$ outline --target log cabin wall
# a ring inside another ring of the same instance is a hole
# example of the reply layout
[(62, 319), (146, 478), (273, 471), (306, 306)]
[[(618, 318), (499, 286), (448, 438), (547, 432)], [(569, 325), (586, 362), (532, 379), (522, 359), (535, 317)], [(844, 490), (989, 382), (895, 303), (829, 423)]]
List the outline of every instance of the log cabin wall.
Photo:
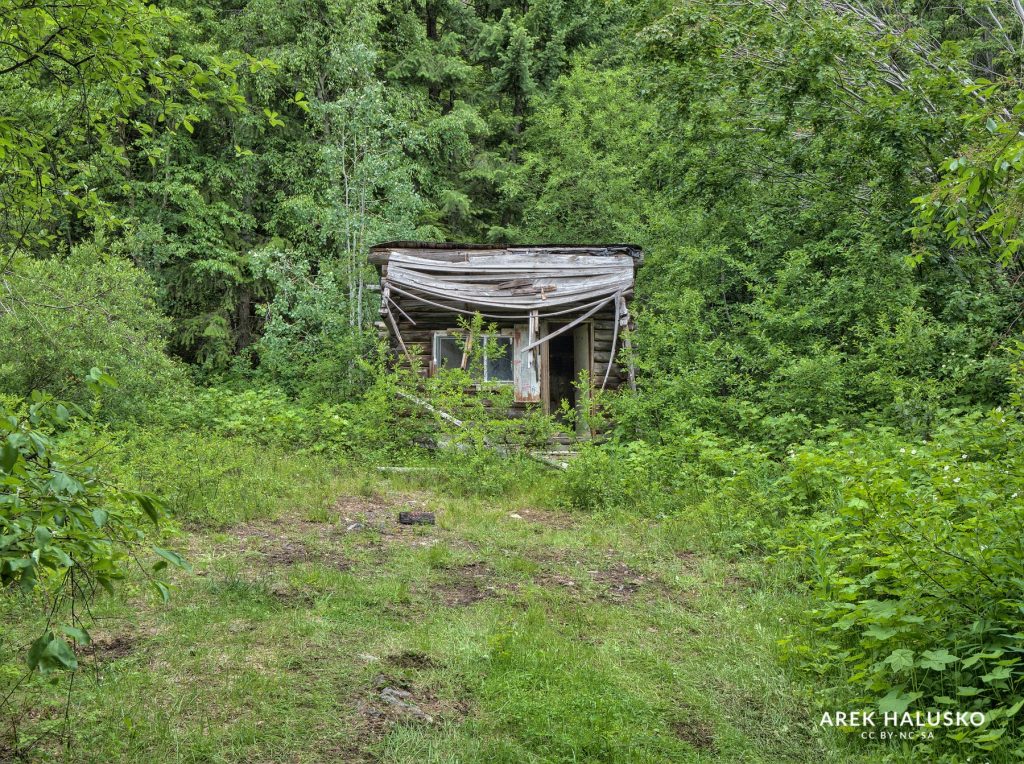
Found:
[[(466, 318), (476, 311), (483, 313), (485, 322), (507, 332), (524, 325), (531, 309), (541, 316), (534, 341), (581, 318), (589, 345), (586, 350), (593, 385), (613, 390), (628, 382), (629, 375), (619, 356), (623, 348), (634, 273), (642, 258), (639, 249), (628, 245), (572, 246), (528, 245), (504, 247), (396, 242), (372, 247), (370, 258), (381, 274), (382, 320), (378, 325), (386, 336), (397, 364), (409, 368), (414, 361), (424, 376), (434, 372), (434, 334), (457, 328), (460, 317)], [(535, 405), (547, 406), (548, 349), (554, 342), (538, 345), (537, 356), (543, 391), (538, 402), (517, 401), (508, 413), (514, 416)], [(423, 292), (415, 290), (419, 283), (407, 275), (407, 268), (426, 261)], [(437, 275), (455, 282), (451, 292), (433, 282)], [(395, 280), (389, 279), (389, 265), (393, 256), (397, 263)], [(510, 279), (502, 267), (506, 262), (518, 269)], [(470, 289), (478, 290), (482, 304), (474, 304)], [(565, 296), (573, 292), (583, 295), (578, 299)], [(396, 278), (400, 266), (404, 280)]]

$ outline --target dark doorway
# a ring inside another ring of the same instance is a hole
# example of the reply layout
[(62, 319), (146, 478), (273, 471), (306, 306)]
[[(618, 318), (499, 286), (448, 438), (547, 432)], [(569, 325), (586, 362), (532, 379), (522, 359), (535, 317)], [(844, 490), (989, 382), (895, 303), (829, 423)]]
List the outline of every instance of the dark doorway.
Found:
[[(567, 401), (570, 409), (576, 408), (576, 389), (573, 385), (576, 373), (574, 332), (567, 331), (549, 340), (548, 345), (548, 379), (549, 411), (556, 414), (562, 407), (562, 400)], [(555, 332), (559, 327), (552, 326), (549, 331)]]

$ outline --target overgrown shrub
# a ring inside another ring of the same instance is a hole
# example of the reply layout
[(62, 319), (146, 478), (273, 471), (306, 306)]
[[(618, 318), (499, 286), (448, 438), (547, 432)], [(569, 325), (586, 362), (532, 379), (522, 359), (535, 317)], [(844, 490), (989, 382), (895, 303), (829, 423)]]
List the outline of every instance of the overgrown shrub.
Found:
[(776, 491), (776, 483), (782, 476), (782, 467), (766, 450), (750, 444), (740, 444), (692, 425), (687, 419), (679, 415), (661, 431), (659, 441), (631, 440), (587, 447), (570, 463), (563, 480), (562, 501), (571, 508), (590, 511), (616, 510), (651, 516), (685, 515), (704, 545), (726, 553), (768, 548), (773, 530), (781, 525), (791, 510)]
[(838, 683), (843, 697), (852, 689), (858, 702), (887, 711), (982, 711), (987, 721), (981, 728), (954, 728), (937, 733), (933, 746), (938, 749), (959, 745), (1024, 757), (1016, 734), (1024, 681), (1024, 454), (1020, 447), (1024, 431), (1018, 410), (997, 410), (950, 419), (927, 440), (909, 441), (891, 430), (879, 428), (848, 435), (830, 443), (794, 450), (781, 489), (791, 505), (802, 509), (781, 535), (781, 557), (799, 565), (817, 605), (808, 615), (813, 630), (793, 636), (787, 650), (809, 671)]
[(279, 388), (259, 387), (240, 389), (224, 386), (185, 390), (163, 414), (162, 422), (176, 430), (197, 430), (253, 444), (312, 453), (333, 454), (340, 457), (371, 461), (406, 451), (426, 437), (417, 410), (395, 393), (402, 383), (395, 373), (373, 368), (367, 362), (369, 383), (358, 400), (334, 404), (298, 401)]
[(680, 416), (662, 425), (657, 442), (637, 440), (587, 448), (567, 471), (562, 486), (563, 501), (575, 509), (678, 516), (690, 526), (692, 541), (725, 553), (772, 552), (781, 572), (795, 573), (816, 604), (807, 615), (807, 626), (785, 642), (786, 653), (821, 682), (833, 683), (832, 701), (893, 711), (983, 711), (985, 726), (945, 729), (931, 741), (918, 741), (933, 756), (954, 749), (992, 752), (993, 756), (1020, 756), (1017, 715), (1024, 704), (1024, 516), (1024, 424), (1017, 403), (987, 412), (941, 414), (927, 438), (912, 439), (890, 427), (871, 427), (792, 447), (783, 461), (773, 457), (770, 450), (735, 443), (692, 426)]
[(315, 451), (341, 450), (351, 439), (351, 405), (332, 405), (304, 406), (291, 399), (280, 390), (265, 388), (238, 390), (220, 387), (198, 389), (183, 399), (171, 418), (172, 422), (182, 427), (208, 431), (224, 437), (237, 437), (249, 442), (264, 445), (286, 446)]
[(188, 384), (185, 370), (164, 353), (169, 324), (156, 307), (153, 286), (146, 274), (124, 259), (98, 255), (90, 248), (80, 247), (69, 259), (19, 260), (11, 277), (13, 302), (0, 310), (0, 390), (26, 398), (33, 390), (41, 390), (64, 400), (83, 402), (88, 399), (83, 375), (92, 367), (101, 367), (119, 381), (119, 389), (103, 395), (104, 418), (143, 417), (169, 393)]
[[(90, 641), (84, 620), (89, 600), (102, 588), (112, 592), (114, 583), (124, 577), (125, 569), (150, 551), (156, 555), (153, 574), (170, 564), (187, 567), (180, 555), (159, 547), (147, 547), (147, 540), (165, 512), (155, 497), (131, 490), (118, 483), (75, 450), (63, 448), (58, 436), (75, 425), (76, 408), (36, 392), (29, 403), (4, 407), (0, 421), (0, 581), (4, 596), (17, 596), (17, 592), (38, 594), (43, 613), (48, 613), (46, 631), (32, 642), (27, 657), (29, 669), (43, 671), (77, 669), (77, 659), (68, 639), (83, 645)], [(87, 378), (94, 389), (110, 380), (96, 368)], [(166, 583), (147, 573), (154, 586), (165, 599), (170, 595)], [(10, 699), (11, 688), (2, 688), (0, 695)]]
[(334, 501), (340, 491), (339, 476), (358, 474), (347, 462), (340, 462), (336, 455), (308, 452), (297, 456), (292, 448), (257, 443), (238, 436), (227, 436), (208, 431), (149, 428), (116, 435), (103, 457), (112, 470), (128, 485), (151, 487), (161, 495), (169, 515), (178, 521), (193, 526), (220, 528), (270, 517), (302, 507), (319, 512)]

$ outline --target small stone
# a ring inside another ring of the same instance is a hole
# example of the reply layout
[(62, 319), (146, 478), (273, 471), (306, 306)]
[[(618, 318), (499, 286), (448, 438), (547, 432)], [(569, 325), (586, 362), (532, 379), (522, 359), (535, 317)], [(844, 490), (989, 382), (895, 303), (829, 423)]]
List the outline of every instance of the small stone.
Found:
[(516, 513), (511, 513), (508, 517), (515, 519), (522, 520), (523, 518), (522, 516)]
[(417, 705), (412, 700), (412, 694), (408, 691), (392, 687), (385, 687), (380, 693), (381, 699), (397, 710), (406, 715), (428, 724), (432, 724), (434, 720), (432, 716), (426, 713)]
[(366, 526), (360, 522), (353, 522), (346, 527), (346, 531), (351, 532), (360, 531), (364, 530)]

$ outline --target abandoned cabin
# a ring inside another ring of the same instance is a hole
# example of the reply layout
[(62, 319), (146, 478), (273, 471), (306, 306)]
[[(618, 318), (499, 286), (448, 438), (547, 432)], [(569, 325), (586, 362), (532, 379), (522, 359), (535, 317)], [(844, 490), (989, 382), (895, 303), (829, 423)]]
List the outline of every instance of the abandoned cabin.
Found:
[(586, 370), (595, 389), (614, 389), (625, 383), (634, 384), (632, 369), (620, 359), (620, 348), (628, 347), (629, 305), (637, 269), (642, 261), (642, 250), (632, 245), (470, 245), (446, 243), (389, 242), (371, 247), (369, 258), (380, 274), (382, 329), (398, 363), (417, 367), (428, 377), (443, 368), (466, 366), (464, 331), (458, 321), (478, 313), (497, 331), (483, 337), (483, 380), (511, 384), (514, 390), (513, 416), (531, 405), (542, 405), (545, 412), (557, 412), (564, 400), (571, 406), (580, 406), (573, 382)]

